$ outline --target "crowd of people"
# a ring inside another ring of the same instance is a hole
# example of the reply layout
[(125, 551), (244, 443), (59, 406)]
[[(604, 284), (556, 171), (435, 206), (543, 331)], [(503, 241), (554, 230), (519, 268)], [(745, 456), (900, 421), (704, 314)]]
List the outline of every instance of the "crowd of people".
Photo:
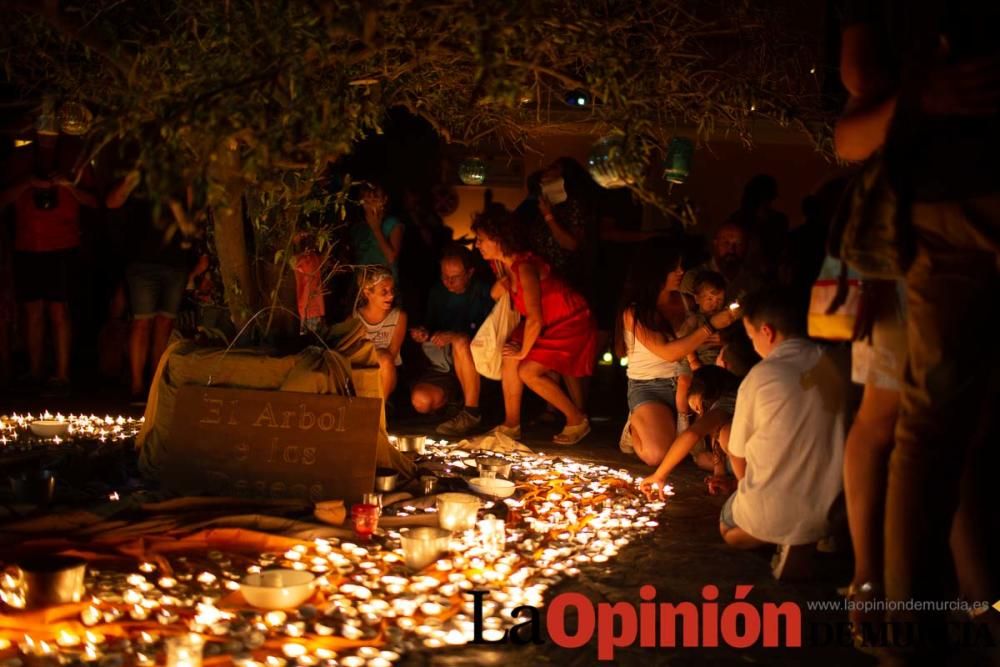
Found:
[[(841, 73), (851, 101), (836, 128), (836, 149), (846, 160), (880, 160), (895, 187), (900, 213), (906, 219), (908, 262), (894, 279), (864, 280), (864, 323), (852, 345), (826, 345), (810, 338), (806, 323), (811, 288), (823, 262), (833, 209), (847, 181), (837, 178), (802, 204), (806, 222), (795, 230), (775, 207), (778, 183), (766, 174), (748, 181), (739, 209), (717, 226), (703, 249), (683, 228), (643, 229), (640, 208), (626, 192), (601, 190), (577, 161), (563, 157), (527, 178), (527, 197), (514, 211), (487, 199), (471, 225), (472, 239), (454, 239), (425, 192), (367, 182), (356, 190), (334, 253), (320, 254), (304, 234), (293, 261), (303, 331), (354, 316), (375, 349), (388, 416), (409, 412), (434, 417), (438, 433), (453, 438), (488, 430), (521, 439), (526, 387), (561, 426), (552, 443), (572, 447), (591, 433), (589, 380), (600, 357), (611, 351), (627, 362), (627, 417), (618, 446), (650, 468), (640, 487), (651, 497), (662, 496), (673, 472), (688, 459), (705, 472), (708, 493), (727, 496), (717, 525), (724, 542), (736, 548), (777, 547), (772, 569), (778, 579), (806, 573), (819, 543), (832, 543), (834, 509), (843, 497), (856, 568), (847, 595), (853, 600), (945, 599), (951, 578), (962, 597), (975, 602), (1000, 598), (990, 556), (996, 536), (983, 512), (996, 423), (989, 411), (997, 396), (995, 346), (975, 347), (980, 325), (993, 323), (998, 251), (996, 98), (996, 57), (947, 60), (949, 43), (939, 43), (921, 88), (895, 57), (882, 62), (880, 16), (860, 14), (846, 18)], [(88, 168), (72, 172), (55, 136), (38, 134), (23, 171), (0, 194), (0, 206), (11, 206), (13, 240), (0, 260), (0, 311), (10, 315), (17, 300), (29, 362), (19, 386), (63, 395), (69, 388), (72, 326), (68, 307), (81, 245), (80, 220), (83, 208), (130, 209), (130, 251), (109, 280), (110, 312), (131, 309), (127, 335), (129, 389), (139, 400), (173, 329), (186, 289), (212, 273), (205, 245), (191, 237), (192, 192), (178, 192), (166, 208), (152, 205), (142, 175), (133, 171), (99, 197)], [(503, 416), (490, 423), (485, 406), (482, 354), (497, 361)], [(477, 348), (477, 334), (502, 306), (513, 323), (489, 349)], [(351, 268), (349, 286), (335, 289), (317, 278), (332, 260)], [(11, 368), (9, 316), (0, 327), (0, 371)], [(852, 407), (852, 383), (861, 388), (859, 407)], [(45, 346), (50, 340), (56, 352), (47, 364)], [(916, 169), (916, 163), (950, 168)], [(840, 362), (848, 346), (851, 364)]]

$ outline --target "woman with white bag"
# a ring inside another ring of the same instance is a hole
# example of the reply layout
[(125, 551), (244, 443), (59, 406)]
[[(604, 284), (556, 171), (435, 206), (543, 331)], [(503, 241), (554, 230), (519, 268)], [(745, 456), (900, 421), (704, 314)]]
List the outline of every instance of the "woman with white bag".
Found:
[(574, 445), (590, 432), (590, 423), (586, 415), (550, 376), (551, 372), (560, 373), (570, 385), (592, 374), (596, 349), (596, 324), (585, 299), (552, 273), (547, 262), (526, 251), (524, 234), (516, 217), (502, 205), (491, 204), (475, 218), (472, 229), (476, 236), (476, 245), (484, 259), (498, 262), (504, 268), (504, 276), (493, 286), (494, 299), (512, 298), (514, 307), (523, 318), (503, 345), (501, 376), (505, 408), (505, 422), (496, 430), (515, 439), (521, 438), (521, 399), (525, 385), (561, 412), (566, 420), (566, 427), (552, 439), (556, 444)]

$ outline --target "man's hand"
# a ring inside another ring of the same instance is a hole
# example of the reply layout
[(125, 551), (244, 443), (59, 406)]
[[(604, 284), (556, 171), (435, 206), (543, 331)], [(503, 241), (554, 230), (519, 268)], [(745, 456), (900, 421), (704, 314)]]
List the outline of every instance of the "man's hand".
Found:
[(521, 346), (515, 343), (506, 343), (503, 348), (502, 357), (511, 358), (518, 360), (523, 360), (526, 354), (522, 352)]
[(648, 500), (664, 500), (666, 497), (664, 491), (666, 477), (661, 477), (657, 473), (643, 479), (640, 485), (640, 491), (642, 491)]
[(417, 343), (424, 343), (428, 341), (430, 337), (429, 333), (427, 329), (423, 327), (416, 327), (410, 329), (410, 333), (411, 339)]

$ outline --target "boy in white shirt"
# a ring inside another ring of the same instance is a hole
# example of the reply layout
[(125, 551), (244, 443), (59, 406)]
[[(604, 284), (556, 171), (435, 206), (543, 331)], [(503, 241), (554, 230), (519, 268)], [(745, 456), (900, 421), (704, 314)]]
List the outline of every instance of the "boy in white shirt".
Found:
[(764, 359), (747, 374), (739, 389), (728, 448), (735, 475), (739, 480), (737, 490), (724, 505), (720, 518), (720, 531), (727, 544), (739, 548), (752, 548), (775, 543), (779, 548), (773, 567), (775, 578), (792, 577), (797, 566), (807, 563), (815, 543), (828, 534), (827, 513), (842, 489), (842, 467), (845, 426), (845, 380), (821, 346), (804, 337), (804, 318), (793, 297), (779, 291), (767, 291), (744, 301), (744, 325), (757, 353)]

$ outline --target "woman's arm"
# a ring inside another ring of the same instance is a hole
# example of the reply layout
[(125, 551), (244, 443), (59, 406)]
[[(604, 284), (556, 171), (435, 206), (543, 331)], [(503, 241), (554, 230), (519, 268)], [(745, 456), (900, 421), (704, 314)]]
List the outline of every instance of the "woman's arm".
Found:
[(393, 332), (393, 336), (388, 347), (388, 351), (393, 359), (399, 354), (407, 332), (407, 317), (405, 312), (400, 311), (396, 326)]
[(398, 258), (403, 236), (403, 224), (397, 224), (390, 233), (388, 239), (383, 232), (381, 223), (371, 226), (375, 238), (386, 259), (389, 264), (394, 264)]
[(834, 135), (835, 148), (839, 157), (846, 160), (864, 160), (883, 144), (896, 107), (897, 95), (890, 82), (886, 64), (882, 59), (878, 33), (869, 25), (859, 24), (847, 27), (842, 34), (841, 61), (840, 69), (842, 82), (850, 95), (843, 114), (836, 124)]
[(510, 290), (510, 277), (506, 267), (500, 264), (500, 268), (497, 272), (497, 278), (490, 290), (490, 295), (493, 300), (497, 301), (502, 297), (509, 294)]
[(541, 332), (543, 319), (542, 317), (540, 277), (537, 268), (529, 262), (524, 262), (519, 267), (518, 276), (526, 311), (524, 334), (519, 355), (523, 359), (531, 349)]
[(669, 362), (674, 362), (682, 360), (690, 353), (694, 352), (711, 334), (707, 327), (702, 326), (689, 334), (671, 341), (667, 341), (662, 334), (650, 330), (634, 320), (632, 310), (626, 310), (623, 315), (625, 328), (630, 330), (634, 329), (635, 337), (654, 354)]

